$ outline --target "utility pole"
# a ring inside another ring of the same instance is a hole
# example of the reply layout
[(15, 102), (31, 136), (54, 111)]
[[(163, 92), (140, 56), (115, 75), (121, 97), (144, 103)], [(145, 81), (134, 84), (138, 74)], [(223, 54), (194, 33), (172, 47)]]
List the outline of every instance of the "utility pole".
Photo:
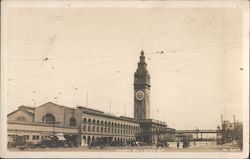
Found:
[(111, 114), (111, 100), (109, 100), (109, 111)]
[(86, 108), (88, 105), (88, 91), (86, 94)]
[(234, 126), (235, 128), (235, 115), (233, 115)]
[(145, 37), (141, 36), (141, 48), (143, 51), (143, 42), (144, 38)]
[(157, 108), (157, 117), (159, 121), (159, 108)]
[(124, 116), (126, 116), (126, 103), (124, 106)]
[(221, 113), (221, 129), (223, 125), (223, 115)]
[(235, 115), (233, 115), (233, 136), (232, 134), (233, 140), (233, 144), (235, 141), (235, 137), (236, 133), (234, 132), (236, 132), (235, 125)]

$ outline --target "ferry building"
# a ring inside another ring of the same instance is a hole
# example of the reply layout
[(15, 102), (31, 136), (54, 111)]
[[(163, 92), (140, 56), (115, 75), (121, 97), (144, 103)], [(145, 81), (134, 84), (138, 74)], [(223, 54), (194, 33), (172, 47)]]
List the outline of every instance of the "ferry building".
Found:
[(105, 113), (101, 111), (81, 106), (74, 108), (56, 104), (51, 102), (46, 103), (37, 107), (21, 106), (16, 110), (8, 115), (8, 136), (9, 142), (15, 135), (24, 135), (27, 142), (38, 143), (44, 138), (53, 135), (57, 136), (59, 139), (69, 141), (76, 145), (88, 145), (99, 137), (109, 137), (110, 142), (126, 143), (130, 141), (139, 141), (144, 142), (150, 145), (156, 144), (158, 138), (168, 141), (174, 140), (175, 136), (175, 129), (169, 128), (165, 122), (155, 120), (150, 118), (150, 75), (147, 69), (147, 65), (143, 51), (141, 51), (140, 60), (134, 76), (134, 118), (122, 116), (116, 116)]

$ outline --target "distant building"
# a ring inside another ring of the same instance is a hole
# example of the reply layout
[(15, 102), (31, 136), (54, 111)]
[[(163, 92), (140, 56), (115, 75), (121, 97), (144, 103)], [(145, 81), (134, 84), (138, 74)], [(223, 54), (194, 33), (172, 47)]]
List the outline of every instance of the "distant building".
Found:
[(225, 143), (233, 142), (236, 143), (242, 148), (243, 144), (243, 123), (241, 122), (236, 121), (232, 122), (225, 120), (222, 123), (221, 136), (222, 142)]
[(99, 137), (110, 137), (110, 142), (125, 143), (131, 141), (141, 141), (147, 144), (156, 144), (158, 140), (165, 140), (172, 141), (175, 137), (175, 129), (167, 127), (167, 123), (150, 118), (150, 77), (145, 60), (144, 52), (142, 50), (137, 70), (134, 75), (134, 118), (132, 118), (121, 116), (117, 117), (117, 116), (110, 115), (101, 111), (79, 106), (76, 108), (71, 108), (53, 103), (49, 102), (37, 107), (21, 106), (15, 111), (9, 114), (8, 115), (8, 138), (10, 143), (15, 135), (24, 135), (28, 142), (38, 143), (44, 138), (53, 135), (63, 140), (69, 141), (76, 145), (87, 145), (94, 141)]

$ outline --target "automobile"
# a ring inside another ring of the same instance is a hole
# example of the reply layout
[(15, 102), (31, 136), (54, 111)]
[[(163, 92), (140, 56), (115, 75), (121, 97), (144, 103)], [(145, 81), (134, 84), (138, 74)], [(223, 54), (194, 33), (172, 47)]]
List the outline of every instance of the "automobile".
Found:
[(217, 140), (217, 145), (219, 145), (226, 144), (222, 141), (224, 140)]
[(139, 146), (148, 146), (148, 143), (144, 142), (139, 142)]
[(59, 140), (61, 139), (56, 136), (49, 136), (48, 138), (44, 138), (41, 142), (42, 143), (37, 144), (36, 147), (46, 148), (47, 147), (53, 148), (60, 147), (65, 147), (66, 145), (66, 144), (65, 140)]
[(170, 145), (164, 140), (161, 140), (157, 141), (156, 147), (159, 148), (159, 147), (163, 148), (164, 147), (168, 147)]
[(22, 136), (18, 135), (20, 136), (14, 136), (13, 141), (13, 146), (21, 150), (27, 149), (29, 144), (29, 143), (26, 142), (26, 140), (25, 136), (21, 135)]
[(100, 137), (98, 138), (94, 141), (89, 144), (89, 149), (96, 147), (100, 147), (100, 149), (104, 149), (102, 148), (108, 145), (111, 145), (110, 141), (112, 141), (112, 137)]
[(183, 148), (187, 148), (190, 147), (190, 142), (188, 141), (183, 141)]

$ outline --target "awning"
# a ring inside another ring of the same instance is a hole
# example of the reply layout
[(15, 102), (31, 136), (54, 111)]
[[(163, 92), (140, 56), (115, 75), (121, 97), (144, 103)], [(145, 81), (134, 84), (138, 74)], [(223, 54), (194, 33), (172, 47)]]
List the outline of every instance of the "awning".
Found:
[(61, 141), (65, 141), (65, 138), (62, 136), (57, 136), (58, 140)]

